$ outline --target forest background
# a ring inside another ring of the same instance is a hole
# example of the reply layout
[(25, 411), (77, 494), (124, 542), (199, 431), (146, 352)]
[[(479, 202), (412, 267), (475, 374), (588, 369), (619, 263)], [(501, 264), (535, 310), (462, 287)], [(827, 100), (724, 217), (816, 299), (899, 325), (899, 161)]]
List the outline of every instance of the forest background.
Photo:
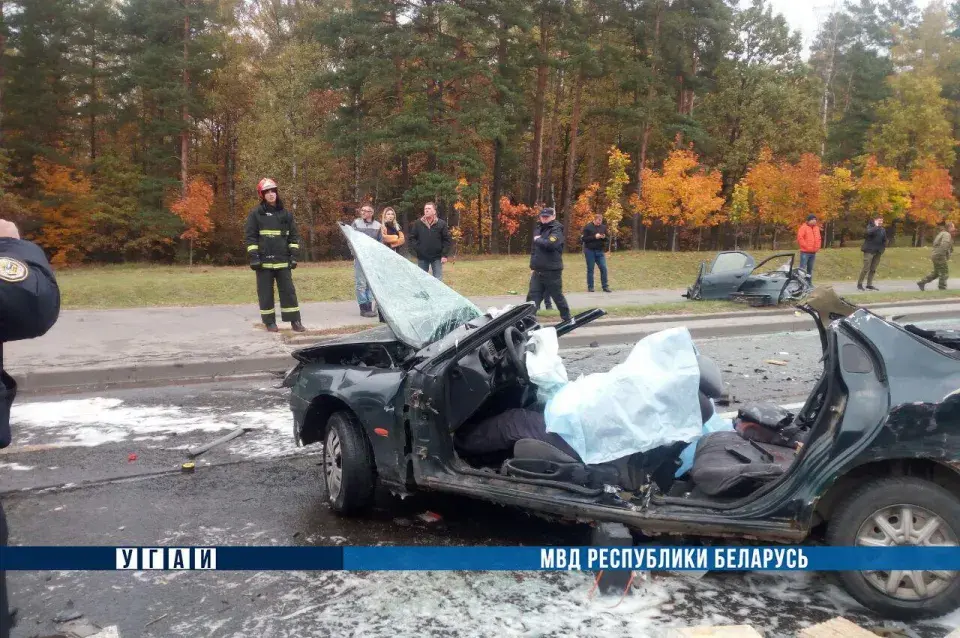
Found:
[(435, 201), (457, 240), (457, 256), (526, 252), (538, 206), (556, 206), (575, 251), (581, 225), (599, 211), (611, 225), (610, 250), (702, 250), (792, 247), (796, 226), (813, 212), (825, 223), (825, 244), (857, 246), (867, 219), (883, 215), (898, 246), (922, 246), (940, 221), (958, 217), (960, 110), (960, 2), (932, 1), (921, 12), (912, 0), (849, 0), (825, 15), (808, 56), (802, 55), (801, 37), (763, 0), (412, 0), (0, 0), (0, 217), (14, 221), (47, 251), (56, 266), (136, 262), (234, 265), (246, 262), (241, 231), (260, 177), (272, 176), (301, 227), (305, 260), (338, 259), (349, 254), (334, 224), (352, 219), (361, 201), (396, 208), (404, 227), (418, 216), (425, 201)]

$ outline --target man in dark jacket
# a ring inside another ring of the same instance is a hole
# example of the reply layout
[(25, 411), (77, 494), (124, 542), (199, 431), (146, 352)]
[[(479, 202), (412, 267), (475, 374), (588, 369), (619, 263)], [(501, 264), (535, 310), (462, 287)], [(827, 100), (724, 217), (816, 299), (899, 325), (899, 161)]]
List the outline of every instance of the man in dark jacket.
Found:
[(562, 252), (564, 244), (564, 235), (562, 225), (556, 221), (556, 214), (553, 208), (543, 208), (539, 214), (539, 222), (534, 234), (530, 266), (532, 272), (527, 300), (535, 302), (538, 310), (545, 294), (549, 295), (555, 303), (563, 321), (571, 319), (569, 307), (562, 291)]
[(881, 256), (885, 250), (886, 242), (886, 233), (883, 225), (884, 221), (881, 215), (869, 222), (866, 228), (864, 241), (861, 249), (864, 257), (863, 266), (859, 276), (857, 286), (858, 290), (864, 290), (863, 282), (866, 277), (866, 290), (879, 290), (873, 286), (873, 281)]
[(432, 271), (433, 276), (442, 281), (442, 266), (447, 262), (452, 246), (452, 239), (447, 223), (437, 217), (436, 208), (434, 202), (428, 202), (424, 207), (424, 215), (412, 224), (409, 233), (409, 244), (413, 253), (416, 257), (420, 268), (426, 272)]
[(588, 292), (594, 292), (594, 265), (598, 266), (600, 271), (602, 291), (610, 293), (611, 291), (608, 285), (608, 274), (604, 250), (607, 237), (607, 227), (602, 214), (596, 213), (592, 221), (583, 228), (582, 239), (584, 255), (586, 260), (587, 278), (587, 286)]
[(258, 299), (262, 320), (269, 332), (277, 332), (274, 290), (275, 281), (280, 300), (282, 321), (290, 321), (294, 331), (304, 332), (295, 288), (292, 277), (292, 269), (296, 268), (299, 249), (299, 233), (292, 214), (284, 208), (278, 194), (277, 184), (274, 180), (266, 178), (259, 182), (257, 189), (261, 202), (249, 213), (245, 228), (245, 239), (251, 267), (256, 273)]
[[(50, 265), (41, 249), (33, 243), (20, 239), (16, 226), (7, 220), (0, 220), (0, 448), (5, 448), (11, 443), (10, 410), (17, 391), (17, 383), (3, 369), (2, 343), (33, 338), (44, 335), (55, 323), (59, 315), (60, 303), (59, 289)], [(9, 610), (5, 573), (0, 565), (0, 638), (8, 638), (14, 621)], [(4, 511), (0, 505), (0, 545), (7, 546), (8, 532)]]

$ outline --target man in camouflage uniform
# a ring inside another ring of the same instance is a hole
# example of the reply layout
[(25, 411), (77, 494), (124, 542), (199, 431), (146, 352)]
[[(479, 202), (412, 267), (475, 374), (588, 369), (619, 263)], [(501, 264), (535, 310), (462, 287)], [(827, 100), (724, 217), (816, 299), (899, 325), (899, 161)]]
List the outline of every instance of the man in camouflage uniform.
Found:
[(918, 282), (918, 287), (923, 291), (926, 284), (931, 282), (935, 279), (939, 279), (939, 290), (946, 290), (949, 277), (949, 260), (952, 254), (953, 244), (953, 234), (955, 231), (955, 225), (951, 222), (947, 222), (942, 231), (938, 234), (933, 243), (933, 251), (931, 255), (931, 259), (933, 263), (933, 272), (925, 278)]

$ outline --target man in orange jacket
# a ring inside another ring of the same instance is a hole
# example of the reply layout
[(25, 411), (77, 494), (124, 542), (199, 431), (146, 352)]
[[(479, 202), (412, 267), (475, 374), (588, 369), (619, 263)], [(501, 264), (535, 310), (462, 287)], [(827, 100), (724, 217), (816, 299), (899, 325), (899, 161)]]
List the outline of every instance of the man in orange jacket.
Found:
[(806, 222), (799, 227), (797, 235), (797, 239), (800, 250), (800, 262), (799, 267), (807, 273), (812, 283), (813, 272), (816, 253), (820, 250), (822, 243), (821, 231), (818, 225), (816, 215), (810, 214), (807, 218)]

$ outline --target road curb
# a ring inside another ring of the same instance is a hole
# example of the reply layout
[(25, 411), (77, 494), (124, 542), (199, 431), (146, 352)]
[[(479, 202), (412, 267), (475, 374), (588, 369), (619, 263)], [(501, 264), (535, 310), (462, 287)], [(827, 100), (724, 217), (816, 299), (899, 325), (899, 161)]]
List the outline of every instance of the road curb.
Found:
[[(20, 371), (10, 370), (17, 380), (19, 389), (26, 394), (57, 392), (79, 392), (142, 386), (168, 382), (183, 384), (240, 379), (281, 373), (293, 365), (294, 361), (289, 353), (240, 359), (147, 365), (133, 365), (62, 370), (56, 369)], [(809, 316), (792, 311), (735, 312), (710, 315), (669, 315), (639, 318), (628, 322), (597, 321), (563, 338), (561, 344), (563, 350), (600, 345), (631, 344), (646, 336), (669, 327), (685, 326), (694, 339), (745, 336), (791, 332), (816, 331), (815, 325)], [(913, 322), (960, 317), (960, 301), (953, 303), (906, 303), (875, 304), (869, 309), (888, 319), (895, 318), (899, 322)], [(290, 346), (299, 347), (319, 343), (323, 339), (317, 339)], [(896, 313), (897, 308), (911, 308), (908, 312)], [(728, 322), (732, 319), (743, 319), (736, 322)]]

